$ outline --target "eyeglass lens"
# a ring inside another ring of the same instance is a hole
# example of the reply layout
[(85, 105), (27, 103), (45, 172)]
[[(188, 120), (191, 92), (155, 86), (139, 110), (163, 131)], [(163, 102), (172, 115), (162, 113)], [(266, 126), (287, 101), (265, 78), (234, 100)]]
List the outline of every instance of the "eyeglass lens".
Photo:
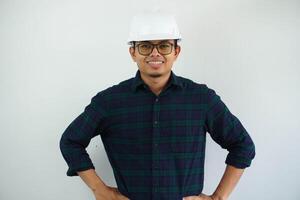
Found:
[(160, 54), (165, 55), (170, 54), (172, 51), (173, 44), (172, 44), (168, 42), (164, 42), (157, 44), (153, 44), (149, 42), (143, 42), (139, 44), (138, 45), (138, 49), (140, 54), (143, 55), (150, 55), (155, 47)]

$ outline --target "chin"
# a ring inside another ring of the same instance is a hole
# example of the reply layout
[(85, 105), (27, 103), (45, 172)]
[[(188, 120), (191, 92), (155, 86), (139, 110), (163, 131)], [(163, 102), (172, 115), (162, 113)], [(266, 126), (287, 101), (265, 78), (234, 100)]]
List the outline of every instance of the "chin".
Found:
[(152, 73), (154, 74), (149, 74), (149, 76), (154, 78), (161, 77), (163, 75), (158, 73)]

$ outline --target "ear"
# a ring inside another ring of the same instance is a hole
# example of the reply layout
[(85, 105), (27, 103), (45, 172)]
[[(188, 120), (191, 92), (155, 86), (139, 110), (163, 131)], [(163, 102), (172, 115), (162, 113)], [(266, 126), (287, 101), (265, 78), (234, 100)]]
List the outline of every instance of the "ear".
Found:
[(134, 47), (129, 47), (129, 52), (133, 61), (136, 62), (135, 49)]
[(181, 51), (181, 48), (178, 44), (175, 49), (175, 54), (176, 60)]

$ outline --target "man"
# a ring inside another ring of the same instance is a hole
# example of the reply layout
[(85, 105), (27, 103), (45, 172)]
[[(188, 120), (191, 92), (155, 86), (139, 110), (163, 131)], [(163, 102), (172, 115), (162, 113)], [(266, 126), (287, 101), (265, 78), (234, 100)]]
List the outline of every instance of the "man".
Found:
[[(175, 75), (171, 69), (179, 54), (181, 49), (178, 43), (181, 39), (174, 17), (165, 15), (153, 14), (137, 16), (133, 19), (129, 41), (129, 51), (133, 61), (137, 63), (138, 69), (135, 77), (122, 82), (98, 93), (91, 101), (82, 114), (73, 121), (64, 132), (60, 141), (60, 148), (69, 168), (67, 176), (80, 176), (85, 183), (91, 188), (97, 200), (149, 200), (227, 200), (242, 174), (245, 167), (249, 167), (255, 155), (255, 150), (253, 142), (241, 123), (228, 109), (215, 92), (204, 84), (199, 84), (185, 78)], [(227, 166), (221, 181), (212, 195), (202, 194), (206, 132), (222, 147), (229, 151), (226, 161)], [(88, 145), (91, 139), (98, 135), (100, 135), (115, 176), (118, 188), (107, 186), (96, 173), (93, 165), (85, 149)]]

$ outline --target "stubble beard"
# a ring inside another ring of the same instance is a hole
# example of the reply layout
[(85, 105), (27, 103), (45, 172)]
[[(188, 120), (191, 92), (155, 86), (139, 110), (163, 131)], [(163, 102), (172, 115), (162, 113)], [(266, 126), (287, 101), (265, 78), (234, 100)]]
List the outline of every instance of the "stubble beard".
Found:
[(154, 78), (158, 78), (162, 76), (162, 74), (149, 74), (150, 77)]

